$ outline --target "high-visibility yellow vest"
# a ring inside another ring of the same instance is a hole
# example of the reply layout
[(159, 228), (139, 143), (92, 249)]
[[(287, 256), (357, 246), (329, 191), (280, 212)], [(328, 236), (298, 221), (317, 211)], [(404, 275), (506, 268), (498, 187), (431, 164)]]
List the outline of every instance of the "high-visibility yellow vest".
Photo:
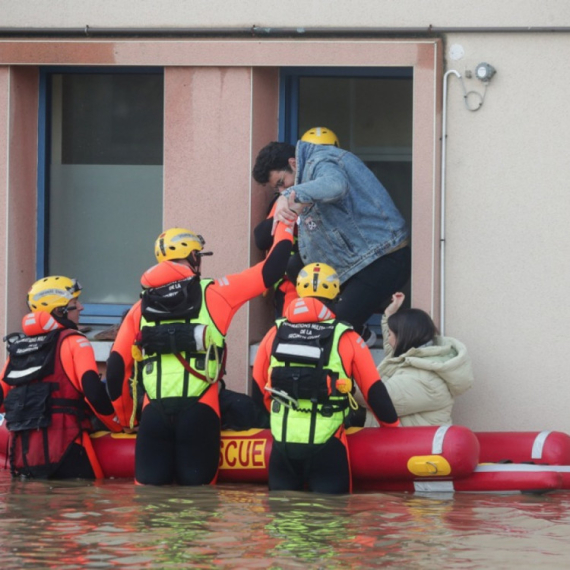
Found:
[[(280, 329), (293, 325), (284, 319), (277, 322), (278, 331), (272, 350), (270, 362), (270, 384), (273, 400), (270, 413), (271, 431), (276, 442), (288, 443), (323, 444), (336, 432), (346, 417), (348, 406), (348, 395), (336, 390), (336, 380), (348, 378), (338, 350), (341, 336), (353, 327), (344, 323), (333, 320), (303, 324), (295, 332), (280, 338)], [(328, 331), (329, 337), (320, 343), (304, 342), (304, 338), (319, 336), (311, 333), (310, 328), (319, 326)], [(306, 384), (312, 384), (308, 394)], [(279, 392), (288, 394), (283, 396)]]

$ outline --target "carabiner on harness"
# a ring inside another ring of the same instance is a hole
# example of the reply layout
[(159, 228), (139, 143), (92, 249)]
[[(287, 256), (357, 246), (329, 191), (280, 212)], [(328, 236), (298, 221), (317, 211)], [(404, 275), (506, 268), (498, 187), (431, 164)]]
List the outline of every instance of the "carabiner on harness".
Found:
[[(206, 380), (209, 384), (213, 384), (217, 382), (219, 378), (220, 370), (220, 362), (218, 346), (214, 342), (210, 342), (207, 347), (205, 357), (205, 376)], [(215, 373), (212, 377), (209, 372), (210, 352), (213, 348), (214, 352), (214, 357), (216, 368)]]
[(272, 398), (284, 406), (296, 411), (299, 407), (299, 402), (285, 392), (286, 391), (278, 390), (267, 386), (263, 389), (271, 394)]

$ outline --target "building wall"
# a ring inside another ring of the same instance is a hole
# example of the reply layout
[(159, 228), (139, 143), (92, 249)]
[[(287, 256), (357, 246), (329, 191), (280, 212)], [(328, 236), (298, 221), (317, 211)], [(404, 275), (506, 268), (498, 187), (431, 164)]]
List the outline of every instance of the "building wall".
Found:
[(493, 0), (481, 0), (477, 3), (459, 2), (455, 0), (438, 0), (420, 3), (416, 0), (359, 0), (355, 2), (336, 2), (295, 0), (254, 2), (247, 0), (228, 2), (224, 0), (195, 0), (191, 3), (184, 0), (169, 0), (167, 5), (150, 0), (124, 0), (118, 4), (100, 0), (57, 0), (14, 3), (10, 0), (0, 0), (3, 26), (77, 27), (118, 26), (141, 27), (228, 27), (232, 26), (289, 27), (328, 27), (333, 26), (398, 28), (408, 26), (508, 26), (569, 25), (570, 9), (565, 2), (558, 0), (543, 0), (540, 4), (510, 0), (498, 3)]
[[(464, 341), (473, 359), (476, 381), (473, 389), (457, 400), (454, 421), (478, 430), (554, 429), (570, 432), (570, 392), (566, 386), (566, 352), (570, 311), (566, 297), (570, 287), (570, 241), (565, 234), (570, 207), (566, 184), (570, 171), (566, 147), (570, 123), (567, 107), (568, 80), (562, 70), (570, 54), (570, 34), (566, 33), (445, 33), (442, 37), (444, 71), (454, 69), (464, 76), (464, 84), (454, 75), (448, 77), (447, 106), (445, 316), (445, 332)], [(251, 159), (277, 131), (276, 103), (278, 67), (285, 65), (396, 65), (413, 60), (416, 78), (425, 78), (415, 85), (414, 146), (414, 303), (439, 316), (438, 213), (442, 71), (420, 43), (386, 40), (345, 41), (275, 40), (229, 41), (160, 41), (0, 42), (0, 64), (71, 63), (80, 55), (86, 63), (177, 66), (166, 73), (167, 108), (180, 111), (167, 117), (167, 144), (183, 146), (165, 162), (165, 223), (179, 219), (168, 196), (189, 204), (185, 180), (199, 193), (210, 182), (208, 196), (230, 196), (232, 212), (224, 221), (240, 240), (240, 246), (207, 260), (209, 274), (217, 275), (259, 259), (251, 249), (251, 227), (263, 211), (266, 199), (250, 181)], [(472, 6), (449, 1), (425, 4), (403, 0), (397, 4), (374, 1), (351, 4), (349, 9), (316, 9), (314, 4), (289, 2), (285, 10), (273, 0), (262, 5), (242, 3), (216, 10), (217, 2), (193, 3), (191, 21), (182, 2), (169, 3), (170, 9), (155, 13), (155, 3), (124, 3), (112, 13), (94, 10), (94, 4), (84, 2), (85, 11), (58, 13), (68, 3), (54, 2), (32, 22), (19, 6), (10, 9), (5, 26), (38, 25), (149, 26), (248, 26), (254, 24), (276, 26), (395, 26), (569, 26), (570, 8), (560, 2), (525, 3), (484, 1)], [(188, 112), (201, 111), (204, 123), (197, 125), (202, 138), (210, 126), (228, 120), (236, 128), (237, 153), (220, 136), (215, 140), (222, 145), (196, 149), (184, 118)], [(259, 320), (244, 312), (234, 327), (236, 337), (247, 331), (247, 343), (257, 339), (263, 328)], [(465, 76), (484, 60), (498, 70), (485, 92), (481, 81)], [(6, 119), (6, 68), (0, 68), (0, 128)], [(203, 230), (216, 252), (229, 247), (222, 234)], [(236, 188), (227, 188), (228, 178), (210, 166), (226, 158)], [(238, 376), (248, 367), (241, 336), (231, 357), (240, 359)], [(195, 223), (212, 222), (208, 198)], [(228, 87), (234, 88), (238, 105), (229, 108)], [(6, 164), (0, 159), (0, 185), (5, 178)], [(0, 150), (5, 157), (8, 145), (0, 134)], [(256, 305), (264, 320), (263, 299)], [(182, 149), (190, 154), (188, 164), (183, 160)], [(479, 101), (484, 92), (483, 106), (473, 112)], [(414, 57), (406, 49), (422, 52)]]
[[(475, 113), (465, 109), (460, 81), (451, 75), (448, 92), (447, 181), (447, 332), (466, 342), (474, 362), (476, 383), (472, 390), (457, 400), (456, 420), (479, 429), (529, 429), (552, 428), (570, 432), (568, 373), (566, 358), (569, 334), (570, 248), (566, 223), (570, 216), (568, 138), (570, 119), (568, 108), (568, 81), (559, 66), (570, 54), (570, 35), (452, 35), (447, 38), (447, 54), (455, 46), (461, 45), (466, 55), (458, 61), (448, 57), (447, 68), (463, 72), (486, 60), (498, 70), (488, 87), (483, 106)], [(482, 83), (466, 79), (467, 88), (482, 92)]]

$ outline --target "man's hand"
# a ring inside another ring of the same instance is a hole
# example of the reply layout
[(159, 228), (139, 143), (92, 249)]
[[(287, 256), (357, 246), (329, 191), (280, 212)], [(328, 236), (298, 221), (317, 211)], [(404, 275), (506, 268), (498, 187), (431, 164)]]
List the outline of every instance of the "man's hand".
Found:
[(295, 193), (293, 190), (289, 196), (284, 196), (282, 195), (277, 199), (273, 219), (272, 235), (275, 234), (276, 227), (278, 222), (282, 222), (287, 225), (292, 226), (296, 223), (298, 215), (301, 212), (305, 205), (300, 203), (295, 203)]

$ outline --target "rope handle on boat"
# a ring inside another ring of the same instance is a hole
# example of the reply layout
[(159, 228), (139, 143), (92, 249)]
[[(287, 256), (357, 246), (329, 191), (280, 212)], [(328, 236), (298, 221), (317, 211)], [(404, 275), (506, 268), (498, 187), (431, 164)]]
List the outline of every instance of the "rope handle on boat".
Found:
[(430, 466), (434, 468), (434, 470), (432, 474), (434, 475), (438, 473), (438, 468), (436, 463), (430, 461), (426, 461), (426, 465)]

